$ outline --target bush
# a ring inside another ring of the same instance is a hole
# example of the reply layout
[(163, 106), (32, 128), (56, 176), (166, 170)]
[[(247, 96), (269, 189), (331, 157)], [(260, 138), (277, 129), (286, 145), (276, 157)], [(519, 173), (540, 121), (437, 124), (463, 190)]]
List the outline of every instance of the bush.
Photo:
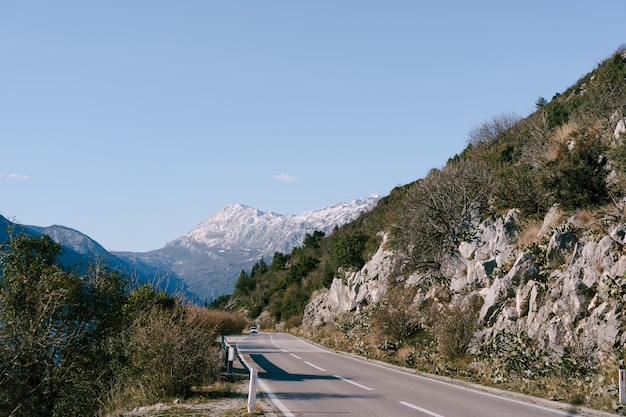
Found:
[(372, 323), (374, 327), (380, 329), (382, 336), (387, 340), (402, 342), (408, 341), (420, 331), (422, 330), (421, 323), (421, 313), (412, 304), (413, 297), (415, 293), (414, 289), (407, 289), (402, 286), (392, 286), (388, 291), (376, 310), (372, 316)]
[(11, 238), (3, 246), (4, 250), (0, 255), (1, 274), (0, 279), (0, 414), (14, 416), (70, 416), (95, 414), (113, 376), (118, 359), (114, 341), (121, 324), (121, 309), (125, 296), (123, 291), (124, 283), (119, 276), (97, 265), (90, 268), (86, 275), (80, 276), (63, 270), (56, 260), (62, 248), (46, 235), (31, 237), (24, 234)]
[(196, 306), (178, 307), (171, 309), (162, 309), (155, 307), (138, 315), (131, 327), (128, 354), (131, 361), (130, 371), (127, 380), (126, 392), (142, 393), (144, 398), (132, 398), (134, 402), (155, 402), (164, 398), (185, 397), (190, 394), (192, 387), (214, 382), (219, 374), (219, 348), (217, 344), (218, 325), (212, 311)]
[(213, 321), (217, 335), (226, 335), (241, 334), (249, 322), (240, 314), (217, 310), (209, 310), (204, 314), (207, 316), (207, 320)]
[(571, 209), (584, 208), (601, 205), (609, 201), (609, 192), (606, 180), (608, 173), (606, 166), (607, 161), (605, 157), (606, 148), (599, 138), (586, 137), (581, 135), (570, 149), (563, 145), (561, 157), (549, 163), (542, 179), (544, 190), (547, 195), (551, 195), (553, 199), (552, 203), (559, 203), (564, 209)]
[(552, 372), (553, 364), (550, 360), (551, 356), (549, 354), (538, 347), (536, 342), (524, 333), (497, 333), (493, 339), (482, 345), (477, 357), (491, 365), (491, 377), (494, 382), (499, 383), (506, 382), (511, 379), (533, 379), (540, 376), (544, 376), (548, 375)]
[(461, 306), (457, 305), (445, 308), (443, 312), (438, 313), (439, 318), (435, 324), (434, 327), (440, 353), (446, 358), (451, 359), (465, 354), (468, 348), (477, 326), (478, 316), (480, 308), (476, 298), (475, 302), (467, 306)]

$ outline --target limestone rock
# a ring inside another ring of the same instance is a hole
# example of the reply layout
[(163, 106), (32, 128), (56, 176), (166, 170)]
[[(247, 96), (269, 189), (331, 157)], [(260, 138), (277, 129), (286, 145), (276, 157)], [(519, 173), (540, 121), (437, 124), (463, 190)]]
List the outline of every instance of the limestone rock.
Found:
[(430, 283), (427, 275), (414, 273), (406, 277), (393, 276), (395, 263), (401, 258), (386, 248), (387, 236), (371, 260), (359, 271), (350, 271), (335, 279), (330, 288), (317, 294), (306, 308), (303, 323), (304, 327), (314, 327), (331, 320), (338, 315), (359, 310), (375, 303), (384, 296), (389, 281), (403, 281), (406, 287), (412, 286), (418, 289), (412, 304), (417, 308), (426, 302), (442, 306), (470, 297), (482, 297), (479, 315), (479, 328), (475, 334), (472, 349), (500, 332), (522, 332), (535, 340), (541, 348), (560, 356), (567, 350), (584, 356), (604, 355), (626, 342), (622, 314), (626, 299), (626, 252), (623, 247), (626, 243), (626, 224), (618, 222), (611, 224), (607, 221), (605, 229), (592, 229), (572, 218), (561, 223), (562, 214), (556, 205), (547, 214), (532, 250), (516, 246), (516, 232), (519, 227), (519, 212), (513, 209), (503, 216), (494, 216), (481, 220), (480, 215), (471, 215), (472, 221), (462, 226), (473, 233), (465, 233), (455, 259), (451, 259), (445, 270), (448, 280)]

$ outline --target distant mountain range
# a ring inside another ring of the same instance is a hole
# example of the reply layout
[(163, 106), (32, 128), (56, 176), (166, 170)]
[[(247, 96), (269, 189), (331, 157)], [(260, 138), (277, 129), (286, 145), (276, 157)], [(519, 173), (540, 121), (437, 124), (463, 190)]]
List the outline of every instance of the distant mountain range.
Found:
[(191, 298), (196, 296), (188, 290), (187, 285), (174, 274), (168, 274), (166, 266), (133, 261), (117, 256), (113, 253), (107, 251), (98, 243), (86, 235), (76, 230), (64, 226), (56, 225), (45, 227), (16, 224), (0, 215), (0, 243), (9, 240), (9, 230), (14, 234), (23, 233), (32, 236), (47, 234), (55, 241), (61, 244), (63, 249), (59, 260), (66, 268), (75, 269), (79, 272), (84, 272), (87, 265), (94, 262), (101, 262), (105, 264), (111, 269), (122, 272), (137, 283), (157, 282), (161, 288), (173, 293), (181, 293)]
[(328, 235), (335, 228), (356, 219), (362, 212), (372, 209), (380, 198), (377, 194), (372, 196), (294, 215), (285, 215), (262, 211), (240, 204), (227, 205), (216, 212), (187, 234), (168, 243), (162, 248), (147, 252), (108, 252), (97, 242), (76, 230), (57, 225), (46, 227), (17, 225), (0, 216), (0, 242), (8, 238), (7, 231), (9, 227), (33, 235), (47, 234), (64, 247), (62, 262), (67, 266), (83, 266), (96, 259), (104, 261), (112, 268), (129, 274), (140, 283), (158, 281), (161, 287), (171, 291), (182, 292), (200, 302), (212, 300), (220, 295), (231, 293), (240, 272), (250, 268), (261, 259), (270, 260), (275, 252), (289, 253), (293, 247), (301, 245), (306, 234), (321, 231)]

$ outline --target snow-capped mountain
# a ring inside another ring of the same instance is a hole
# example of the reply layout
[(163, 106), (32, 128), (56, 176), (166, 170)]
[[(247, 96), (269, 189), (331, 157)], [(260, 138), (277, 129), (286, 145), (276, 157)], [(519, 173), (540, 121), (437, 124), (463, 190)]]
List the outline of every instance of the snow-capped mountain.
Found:
[(247, 250), (264, 253), (287, 252), (295, 246), (302, 244), (306, 233), (320, 231), (329, 234), (335, 226), (340, 226), (356, 218), (361, 212), (373, 208), (379, 199), (377, 195), (345, 203), (341, 203), (318, 210), (307, 211), (297, 215), (283, 215), (270, 212), (263, 212), (251, 207), (239, 204), (228, 205), (219, 210), (192, 230), (186, 235), (168, 243), (167, 246), (182, 246), (193, 249), (218, 247), (223, 250)]
[(269, 262), (276, 252), (289, 253), (293, 247), (302, 245), (306, 234), (321, 231), (329, 235), (336, 226), (341, 226), (357, 218), (362, 212), (372, 209), (380, 198), (377, 194), (372, 196), (294, 215), (285, 215), (262, 211), (240, 204), (227, 205), (202, 222), (187, 234), (166, 244), (163, 248), (147, 252), (108, 252), (96, 241), (76, 230), (57, 225), (46, 227), (17, 225), (0, 216), (0, 243), (8, 238), (7, 230), (11, 228), (32, 235), (46, 234), (63, 246), (61, 260), (66, 266), (79, 267), (95, 261), (104, 261), (113, 269), (126, 273), (139, 282), (156, 282), (169, 291), (182, 292), (199, 301), (210, 301), (220, 295), (232, 292), (240, 271), (249, 269), (262, 258)]
[(127, 259), (140, 259), (144, 262), (162, 268), (167, 264), (173, 273), (184, 281), (192, 292), (201, 300), (211, 300), (220, 295), (232, 292), (240, 271), (249, 269), (262, 258), (269, 262), (275, 252), (289, 253), (292, 248), (302, 244), (306, 234), (321, 231), (327, 235), (331, 233), (335, 226), (340, 226), (357, 218), (362, 212), (372, 209), (380, 198), (377, 194), (372, 196), (294, 215), (285, 215), (262, 211), (240, 204), (235, 204), (224, 206), (185, 235), (166, 244), (164, 248), (142, 254), (132, 253), (115, 253), (121, 257)]

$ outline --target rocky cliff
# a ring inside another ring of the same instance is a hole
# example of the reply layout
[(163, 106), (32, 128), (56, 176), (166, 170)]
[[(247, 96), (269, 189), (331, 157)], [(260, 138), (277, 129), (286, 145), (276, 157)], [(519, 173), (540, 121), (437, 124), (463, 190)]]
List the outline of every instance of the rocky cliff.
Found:
[(386, 238), (375, 255), (360, 271), (343, 272), (343, 276), (335, 278), (330, 288), (317, 294), (306, 308), (303, 323), (304, 328), (314, 328), (344, 313), (357, 312), (366, 306), (375, 304), (383, 298), (390, 282), (402, 282), (405, 288), (418, 288), (411, 308), (418, 309), (427, 304), (445, 307), (463, 304), (478, 297), (478, 321), (470, 349), (476, 350), (485, 342), (499, 333), (523, 333), (535, 340), (542, 349), (560, 355), (567, 349), (581, 355), (602, 355), (613, 351), (625, 342), (623, 314), (626, 262), (624, 247), (626, 240), (626, 224), (620, 216), (583, 212), (567, 217), (555, 206), (549, 211), (541, 225), (521, 224), (518, 210), (511, 210), (504, 215), (481, 219), (479, 210), (472, 214), (472, 232), (459, 244), (455, 259), (449, 263), (445, 281), (432, 283), (427, 276), (416, 274), (407, 277), (393, 273), (403, 258), (388, 249)]

